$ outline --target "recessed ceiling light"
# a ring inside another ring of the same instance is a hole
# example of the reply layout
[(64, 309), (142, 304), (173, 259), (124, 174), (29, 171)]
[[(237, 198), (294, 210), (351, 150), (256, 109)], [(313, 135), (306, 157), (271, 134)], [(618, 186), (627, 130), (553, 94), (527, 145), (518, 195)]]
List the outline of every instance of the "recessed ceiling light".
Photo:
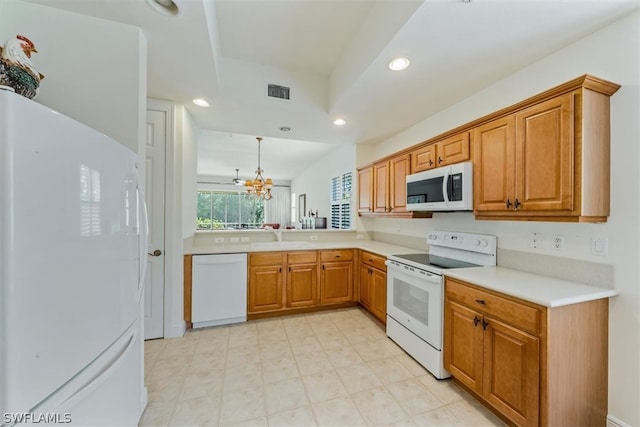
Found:
[(333, 120), (333, 124), (337, 126), (342, 126), (346, 124), (347, 123), (345, 119), (340, 118)]
[(389, 69), (393, 70), (394, 71), (398, 71), (406, 69), (409, 65), (410, 63), (409, 59), (408, 59), (404, 57), (398, 57), (391, 60), (388, 65)]
[(156, 11), (166, 15), (177, 15), (179, 11), (177, 5), (171, 0), (147, 0), (147, 3)]
[(282, 126), (278, 129), (280, 129), (280, 131), (285, 132), (290, 132), (291, 130), (291, 128), (286, 126)]
[(210, 105), (210, 104), (207, 100), (200, 98), (195, 98), (197, 99), (193, 99), (193, 103), (198, 106), (203, 107), (209, 107)]

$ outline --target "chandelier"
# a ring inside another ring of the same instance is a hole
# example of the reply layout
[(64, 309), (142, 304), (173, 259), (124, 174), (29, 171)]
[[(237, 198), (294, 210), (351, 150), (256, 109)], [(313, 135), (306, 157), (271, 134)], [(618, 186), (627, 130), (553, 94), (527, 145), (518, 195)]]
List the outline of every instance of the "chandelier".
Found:
[(247, 194), (250, 195), (260, 197), (265, 200), (269, 200), (272, 198), (271, 189), (273, 185), (271, 178), (264, 179), (262, 175), (263, 171), (260, 165), (260, 143), (263, 138), (261, 137), (257, 137), (258, 145), (258, 165), (256, 171), (256, 177), (252, 180), (246, 180), (245, 185), (247, 190)]

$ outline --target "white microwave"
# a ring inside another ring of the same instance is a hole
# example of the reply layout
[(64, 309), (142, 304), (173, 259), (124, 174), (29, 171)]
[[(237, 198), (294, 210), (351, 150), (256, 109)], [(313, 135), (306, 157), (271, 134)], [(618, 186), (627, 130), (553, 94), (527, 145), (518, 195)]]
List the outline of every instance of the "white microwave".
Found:
[(463, 162), (406, 176), (407, 211), (469, 211), (473, 209), (473, 166), (471, 162)]

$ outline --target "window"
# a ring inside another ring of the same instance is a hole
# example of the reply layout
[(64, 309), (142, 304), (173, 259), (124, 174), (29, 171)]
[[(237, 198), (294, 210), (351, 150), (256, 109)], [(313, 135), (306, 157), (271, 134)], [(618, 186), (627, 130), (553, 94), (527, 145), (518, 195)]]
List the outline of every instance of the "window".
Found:
[(259, 228), (264, 222), (264, 204), (261, 198), (248, 196), (244, 193), (238, 192), (197, 190), (197, 229), (202, 230), (241, 229), (252, 229)]
[(331, 229), (351, 229), (351, 199), (353, 176), (352, 172), (348, 172), (336, 177), (332, 178), (331, 185)]

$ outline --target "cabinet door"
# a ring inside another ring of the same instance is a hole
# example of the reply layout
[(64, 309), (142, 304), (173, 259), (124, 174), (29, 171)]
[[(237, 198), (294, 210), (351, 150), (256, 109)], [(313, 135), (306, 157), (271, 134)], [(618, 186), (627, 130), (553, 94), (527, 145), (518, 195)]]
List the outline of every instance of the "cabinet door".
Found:
[(573, 177), (574, 155), (573, 112), (573, 94), (566, 94), (528, 108), (516, 114), (517, 142), (515, 178), (517, 199), (521, 205), (518, 210), (573, 210)]
[(431, 169), (437, 166), (436, 161), (436, 144), (431, 144), (410, 152), (411, 158), (411, 173), (415, 173)]
[(353, 300), (353, 262), (348, 261), (346, 262), (327, 262), (322, 264), (321, 276), (320, 305), (348, 302)]
[(457, 379), (472, 390), (482, 393), (483, 343), (482, 315), (461, 305), (447, 300), (445, 304), (444, 346), (444, 367)]
[(291, 308), (296, 307), (303, 307), (316, 305), (317, 301), (317, 264), (308, 264), (290, 265), (287, 272), (286, 299), (286, 306)]
[(493, 121), (474, 129), (474, 211), (480, 212), (489, 211), (503, 211), (513, 209), (515, 186), (515, 119), (513, 115)]
[(276, 266), (267, 266), (253, 267), (249, 268), (248, 313), (279, 310), (283, 309), (282, 274), (282, 265)]
[(371, 310), (371, 304), (372, 292), (371, 287), (372, 283), (371, 281), (372, 269), (363, 262), (360, 266), (359, 280), (360, 284), (360, 302), (367, 310)]
[(358, 213), (364, 213), (373, 212), (373, 186), (372, 167), (368, 167), (358, 171)]
[(487, 328), (484, 332), (484, 373), (482, 394), (489, 403), (510, 419), (517, 425), (526, 426), (538, 426), (539, 395), (541, 391), (539, 385), (540, 339), (491, 318), (485, 318)]
[(389, 182), (389, 161), (385, 161), (375, 164), (373, 167), (373, 171), (374, 183), (373, 187), (374, 199), (374, 212), (388, 212)]
[(437, 166), (443, 166), (469, 160), (470, 156), (470, 151), (469, 132), (464, 132), (459, 134), (454, 135), (436, 143)]
[(384, 323), (386, 323), (387, 281), (387, 274), (377, 269), (371, 269), (372, 273), (370, 276), (372, 293), (372, 301), (371, 310), (372, 314)]
[(390, 175), (389, 173), (390, 181), (389, 185), (390, 187), (390, 212), (406, 212), (406, 177), (409, 173), (410, 169), (410, 155), (406, 154), (393, 159), (389, 161)]

